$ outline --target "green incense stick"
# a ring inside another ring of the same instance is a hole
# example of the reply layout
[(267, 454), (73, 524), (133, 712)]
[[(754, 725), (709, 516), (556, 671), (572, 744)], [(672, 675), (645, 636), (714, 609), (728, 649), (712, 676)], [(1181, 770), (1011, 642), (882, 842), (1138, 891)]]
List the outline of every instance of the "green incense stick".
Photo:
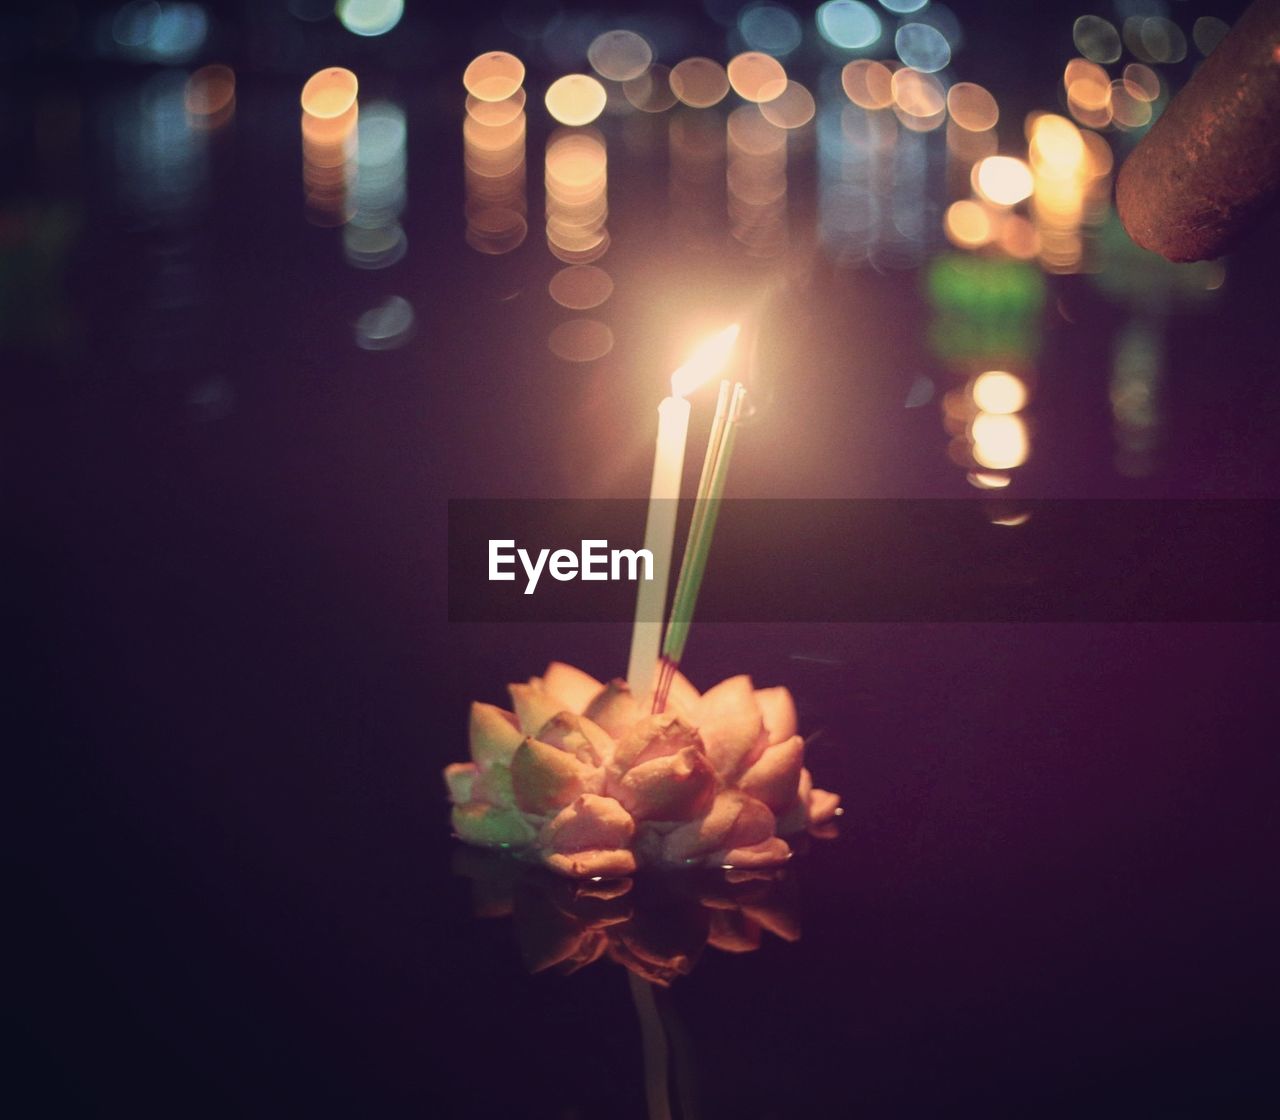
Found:
[(739, 383), (734, 388), (728, 414), (723, 425), (714, 455), (710, 446), (704, 468), (710, 467), (710, 476), (706, 491), (696, 505), (662, 649), (662, 658), (677, 664), (682, 657), (710, 550), (710, 546), (727, 479), (727, 473), (745, 394), (745, 388)]

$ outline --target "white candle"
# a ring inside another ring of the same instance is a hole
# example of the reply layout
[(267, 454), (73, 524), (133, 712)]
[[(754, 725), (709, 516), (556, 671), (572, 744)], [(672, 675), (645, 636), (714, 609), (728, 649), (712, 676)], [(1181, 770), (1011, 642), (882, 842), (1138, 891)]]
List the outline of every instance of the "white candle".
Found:
[(664, 611), (671, 567), (677, 511), (690, 413), (686, 396), (715, 375), (725, 364), (740, 330), (735, 324), (700, 345), (688, 361), (672, 374), (672, 394), (659, 404), (659, 423), (643, 547), (653, 555), (652, 580), (640, 580), (627, 676), (632, 693), (642, 701), (652, 690), (661, 643)]

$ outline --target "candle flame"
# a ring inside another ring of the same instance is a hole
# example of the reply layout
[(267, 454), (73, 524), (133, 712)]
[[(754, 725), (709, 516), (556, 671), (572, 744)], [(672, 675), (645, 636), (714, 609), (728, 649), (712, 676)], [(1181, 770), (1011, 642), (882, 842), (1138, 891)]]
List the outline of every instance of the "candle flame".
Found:
[(686, 397), (702, 385), (716, 376), (725, 366), (736, 342), (740, 329), (739, 324), (734, 324), (714, 335), (697, 346), (688, 360), (673, 373), (671, 378), (672, 394), (677, 397)]

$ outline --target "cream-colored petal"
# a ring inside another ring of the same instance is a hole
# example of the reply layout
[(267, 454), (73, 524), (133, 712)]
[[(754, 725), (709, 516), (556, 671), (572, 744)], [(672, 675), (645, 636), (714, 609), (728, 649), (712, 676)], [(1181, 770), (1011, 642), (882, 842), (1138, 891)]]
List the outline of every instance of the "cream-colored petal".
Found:
[(791, 855), (791, 849), (785, 841), (777, 837), (771, 837), (756, 844), (732, 848), (715, 853), (706, 860), (709, 865), (731, 868), (746, 868), (776, 866), (787, 861)]
[(744, 906), (744, 913), (774, 935), (789, 942), (794, 942), (800, 940), (801, 932), (799, 920), (794, 910), (784, 905), (775, 905), (757, 904)]
[(749, 676), (741, 675), (721, 682), (704, 694), (697, 706), (697, 727), (716, 770), (726, 781), (733, 782), (758, 758), (768, 744), (760, 711), (755, 701), (755, 692)]
[(563, 705), (541, 689), (533, 685), (513, 683), (507, 686), (511, 697), (520, 729), (526, 735), (533, 735), (559, 712), (563, 709)]
[(809, 826), (809, 799), (813, 787), (811, 773), (807, 768), (801, 767), (796, 798), (786, 810), (778, 818), (777, 835), (787, 835), (803, 830)]
[(543, 686), (547, 693), (563, 702), (562, 706), (576, 713), (582, 713), (604, 687), (603, 683), (580, 669), (562, 662), (554, 661), (547, 666), (542, 678)]
[(769, 744), (776, 744), (786, 740), (797, 733), (798, 718), (794, 699), (789, 690), (782, 685), (755, 690), (755, 697), (761, 713)]
[(796, 801), (800, 776), (804, 758), (804, 740), (798, 735), (793, 735), (790, 740), (768, 747), (761, 756), (744, 774), (738, 784), (740, 789), (763, 802), (775, 813), (783, 813)]
[(565, 752), (532, 738), (526, 738), (514, 755), (511, 768), (515, 800), (520, 809), (528, 813), (545, 815), (556, 812), (586, 791), (591, 773), (590, 769)]
[(570, 854), (552, 853), (544, 857), (545, 865), (551, 870), (570, 878), (590, 878), (594, 877), (613, 878), (631, 875), (637, 869), (634, 854), (626, 849), (588, 850)]
[(835, 817), (840, 803), (840, 796), (835, 793), (815, 788), (811, 791), (808, 804), (810, 824), (820, 824)]
[(624, 734), (640, 716), (640, 709), (625, 680), (615, 679), (608, 683), (586, 708), (584, 714), (615, 739)]
[(514, 808), (515, 804), (511, 767), (496, 763), (478, 774), (472, 786), (472, 800), (485, 803), (500, 808)]
[(452, 826), (460, 838), (469, 843), (490, 847), (519, 848), (531, 845), (536, 838), (536, 832), (520, 812), (514, 809), (502, 809), (481, 803), (454, 806), (451, 815)]
[(774, 835), (775, 817), (763, 803), (738, 791), (731, 790), (718, 794), (706, 815), (674, 829), (665, 839), (663, 845), (663, 860), (668, 863), (684, 864), (716, 851), (758, 843)]
[(707, 812), (715, 796), (717, 778), (701, 749), (686, 747), (675, 754), (649, 760), (633, 767), (607, 787), (637, 820), (691, 820)]
[(602, 766), (612, 758), (615, 745), (611, 737), (593, 721), (584, 716), (567, 711), (561, 711), (536, 732), (536, 738), (571, 754), (583, 763), (593, 766)]
[(618, 741), (614, 752), (612, 770), (618, 774), (641, 763), (672, 755), (689, 747), (703, 754), (703, 743), (696, 730), (689, 724), (675, 715), (664, 713), (639, 719)]
[(629, 847), (635, 831), (635, 825), (631, 816), (615, 798), (585, 793), (563, 809), (540, 830), (539, 843), (546, 850), (569, 854), (591, 849), (613, 849)]
[(464, 804), (472, 799), (472, 786), (479, 769), (474, 763), (453, 763), (444, 768), (443, 775), (450, 800), (453, 804)]
[(469, 743), (472, 760), (483, 769), (494, 763), (508, 764), (525, 736), (520, 732), (515, 715), (491, 704), (475, 702), (471, 705), (469, 717)]

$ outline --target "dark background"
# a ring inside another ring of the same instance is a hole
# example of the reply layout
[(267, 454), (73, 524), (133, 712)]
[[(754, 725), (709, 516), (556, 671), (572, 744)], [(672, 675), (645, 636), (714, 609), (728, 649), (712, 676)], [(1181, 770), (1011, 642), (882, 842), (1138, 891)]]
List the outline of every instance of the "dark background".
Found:
[[(6, 19), (3, 129), (7, 298), (3, 356), (14, 657), (10, 735), (17, 977), (18, 1081), (7, 1088), (24, 1115), (643, 1116), (639, 1036), (623, 970), (602, 962), (571, 978), (525, 975), (508, 921), (473, 919), (466, 884), (454, 875), (439, 767), (465, 756), (465, 707), (563, 658), (606, 678), (623, 668), (625, 625), (450, 625), (446, 620), (446, 499), (644, 496), (653, 405), (692, 336), (717, 326), (772, 275), (716, 239), (694, 246), (665, 235), (665, 168), (626, 155), (609, 120), (612, 353), (580, 367), (547, 352), (553, 261), (540, 237), (540, 91), (558, 71), (530, 62), (529, 240), (509, 257), (481, 258), (464, 244), (460, 68), (496, 34), (497, 7), (412, 12), (387, 38), (358, 42), (334, 23), (302, 24), (268, 4), (218, 8), (206, 52), (238, 70), (237, 118), (209, 143), (206, 187), (167, 215), (134, 203), (116, 141), (152, 68), (97, 56), (82, 31), (50, 44), (35, 9)], [(695, 626), (686, 668), (701, 687), (739, 671), (795, 691), (817, 781), (845, 797), (841, 833), (795, 862), (804, 937), (737, 958), (712, 952), (669, 995), (696, 1053), (704, 1116), (903, 1115), (1243, 1115), (1273, 1104), (1276, 628), (1263, 624), (923, 624)], [(1033, 455), (1009, 489), (1012, 498), (1276, 498), (1280, 473), (1274, 330), (1274, 224), (1233, 257), (1214, 299), (1164, 314), (1161, 448), (1149, 475), (1118, 474), (1106, 387), (1115, 339), (1134, 312), (1083, 276), (1053, 277), (1038, 331)], [(972, 493), (947, 450), (937, 406), (903, 408), (916, 379), (954, 377), (924, 342), (931, 316), (918, 271), (842, 270), (798, 253), (804, 270), (775, 308), (771, 401), (738, 440), (730, 493), (740, 497), (961, 497)], [(308, 73), (336, 62), (359, 71), (362, 97), (396, 97), (408, 117), (408, 256), (386, 271), (358, 272), (343, 262), (339, 233), (304, 221), (295, 99)], [(1053, 104), (1076, 6), (957, 3), (968, 36), (954, 73), (992, 88), (1006, 112), (1001, 142), (1016, 152), (1022, 113)], [(355, 316), (392, 293), (409, 299), (418, 318), (407, 346), (371, 354), (351, 341)], [(672, 5), (688, 22), (688, 52), (727, 58), (722, 30), (695, 10)], [(790, 175), (796, 238), (812, 218), (812, 177), (798, 158)], [(49, 268), (26, 265), (25, 246), (60, 241)], [(698, 398), (690, 444), (700, 447), (710, 406)], [(1169, 4), (1181, 27), (1209, 10)]]

